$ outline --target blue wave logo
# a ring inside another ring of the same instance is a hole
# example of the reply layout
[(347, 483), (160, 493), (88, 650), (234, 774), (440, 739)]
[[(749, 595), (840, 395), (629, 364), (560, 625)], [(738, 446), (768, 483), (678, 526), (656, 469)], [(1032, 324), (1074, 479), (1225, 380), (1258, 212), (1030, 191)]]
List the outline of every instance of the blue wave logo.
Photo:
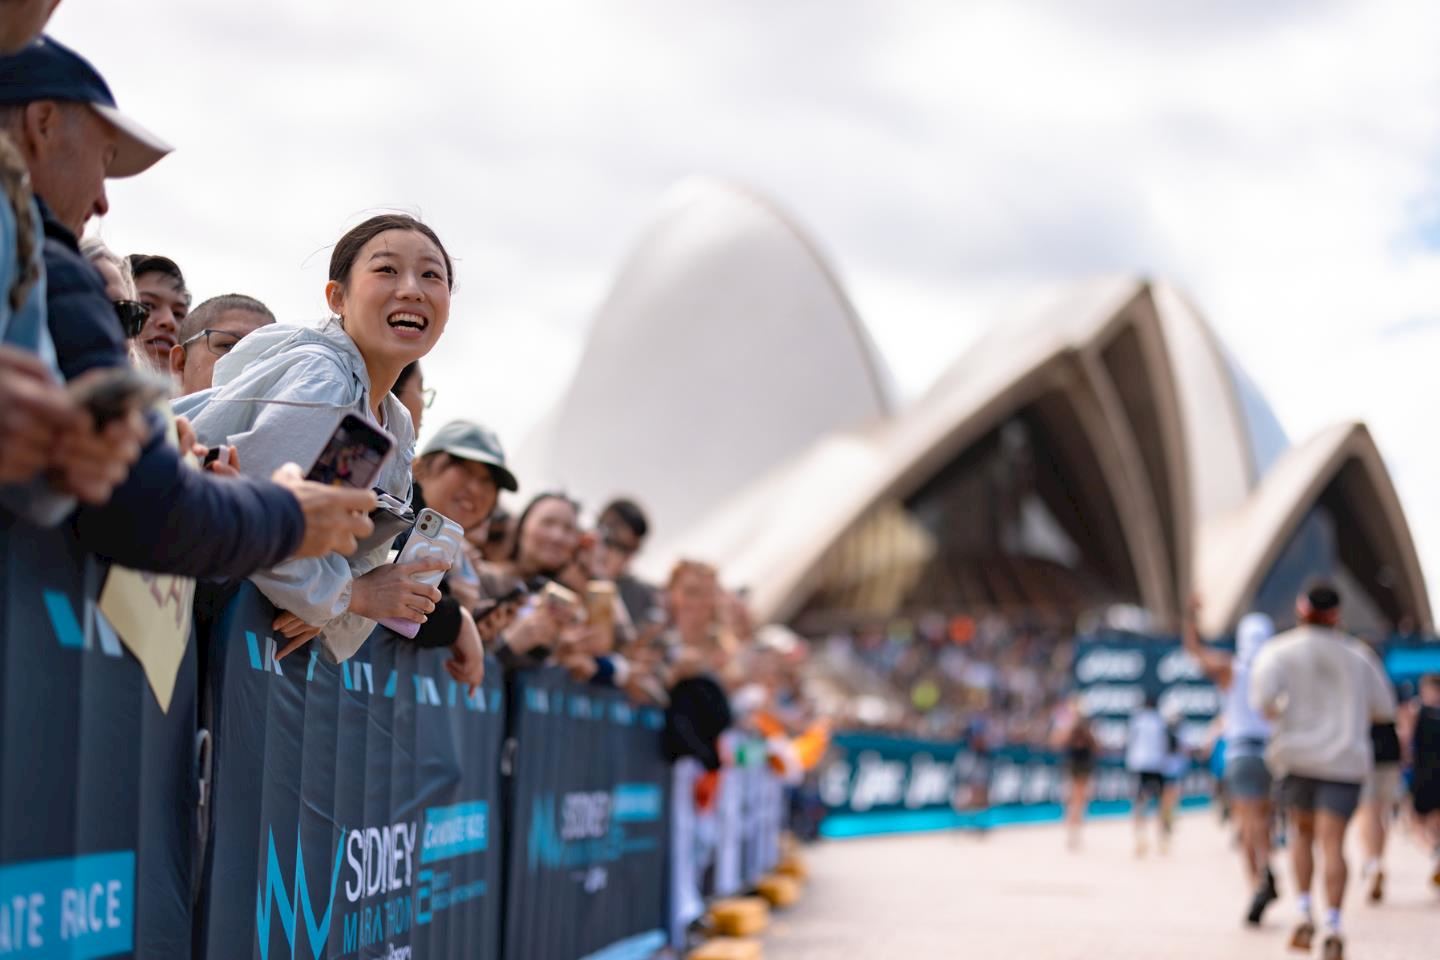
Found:
[(268, 960), (270, 941), (270, 927), (273, 907), (289, 945), (292, 960), (296, 954), (296, 917), (304, 920), (304, 928), (313, 958), (322, 956), (330, 929), (333, 908), (343, 856), (345, 831), (342, 827), (340, 840), (337, 844), (328, 897), (324, 905), (324, 912), (317, 922), (315, 910), (309, 895), (302, 848), (297, 830), (293, 892), (286, 889), (275, 845), (273, 830), (269, 830), (266, 868), (263, 882), (257, 889), (257, 932), (261, 960)]

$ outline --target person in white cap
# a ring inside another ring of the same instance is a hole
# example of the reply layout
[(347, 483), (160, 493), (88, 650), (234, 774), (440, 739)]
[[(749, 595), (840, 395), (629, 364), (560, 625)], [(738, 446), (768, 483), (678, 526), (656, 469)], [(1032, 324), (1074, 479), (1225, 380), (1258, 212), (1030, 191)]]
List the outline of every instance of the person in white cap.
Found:
[(1270, 733), (1270, 723), (1250, 704), (1250, 675), (1255, 659), (1274, 632), (1273, 621), (1263, 613), (1251, 613), (1242, 618), (1236, 628), (1236, 650), (1234, 655), (1201, 645), (1197, 628), (1198, 601), (1192, 599), (1183, 634), (1185, 650), (1224, 694), (1223, 733), (1225, 744), (1224, 782), (1231, 801), (1239, 836), (1239, 850), (1252, 895), (1246, 918), (1248, 924), (1258, 927), (1267, 908), (1278, 899), (1278, 887), (1270, 864), (1273, 780), (1264, 756)]

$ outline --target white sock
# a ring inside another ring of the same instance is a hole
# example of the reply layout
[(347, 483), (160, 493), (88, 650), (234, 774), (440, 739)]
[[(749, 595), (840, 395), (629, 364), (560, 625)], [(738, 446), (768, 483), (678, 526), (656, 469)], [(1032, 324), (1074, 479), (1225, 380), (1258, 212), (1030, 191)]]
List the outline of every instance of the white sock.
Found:
[(1329, 932), (1335, 935), (1341, 934), (1341, 910), (1338, 908), (1330, 908), (1327, 910), (1326, 927)]
[(1298, 896), (1298, 904), (1300, 913), (1303, 919), (1308, 921), (1312, 916), (1312, 900), (1310, 892), (1301, 892)]

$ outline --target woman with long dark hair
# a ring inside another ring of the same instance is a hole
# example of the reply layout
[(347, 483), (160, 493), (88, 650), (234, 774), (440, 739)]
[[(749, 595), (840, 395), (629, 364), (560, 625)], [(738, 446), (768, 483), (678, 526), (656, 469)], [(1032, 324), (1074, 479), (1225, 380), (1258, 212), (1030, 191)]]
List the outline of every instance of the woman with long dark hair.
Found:
[[(376, 484), (396, 499), (409, 501), (415, 434), (409, 413), (391, 392), (405, 367), (428, 354), (448, 323), (453, 276), (451, 259), (432, 229), (406, 214), (386, 214), (368, 219), (346, 233), (334, 247), (324, 296), (333, 316), (318, 328), (275, 325), (253, 332), (215, 365), (214, 388), (176, 403), (177, 413), (189, 414), (201, 443), (235, 447), (246, 474), (266, 476), (285, 462), (312, 463), (343, 416), (353, 413), (383, 428), (396, 442)], [(287, 639), (282, 656), (318, 635), (331, 657), (342, 661), (354, 653), (382, 618), (403, 618), (423, 623), (439, 598), (439, 591), (414, 579), (418, 574), (444, 568), (431, 561), (401, 565), (386, 564), (388, 540), (347, 559), (333, 554), (319, 559), (291, 560), (251, 578), (280, 611), (273, 628)]]

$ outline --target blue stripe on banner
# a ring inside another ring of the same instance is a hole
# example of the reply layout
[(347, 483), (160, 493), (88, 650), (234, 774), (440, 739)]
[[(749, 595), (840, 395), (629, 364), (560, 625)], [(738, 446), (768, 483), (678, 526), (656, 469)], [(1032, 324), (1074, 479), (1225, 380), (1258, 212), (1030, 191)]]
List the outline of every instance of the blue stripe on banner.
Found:
[(609, 946), (580, 958), (580, 960), (646, 960), (666, 945), (666, 936), (663, 930), (652, 930), (617, 942)]
[(1391, 649), (1386, 656), (1386, 668), (1392, 680), (1411, 679), (1429, 673), (1440, 673), (1440, 649), (1402, 649)]
[[(983, 811), (958, 812), (946, 809), (829, 815), (823, 822), (820, 829), (822, 837), (837, 839), (961, 829), (993, 828), (1059, 822), (1063, 816), (1063, 806), (1059, 804), (1035, 804), (998, 807)], [(1106, 818), (1128, 815), (1133, 807), (1129, 800), (1114, 801), (1091, 801), (1087, 815), (1092, 818)], [(1203, 808), (1209, 804), (1209, 798), (1201, 796), (1182, 797), (1181, 806), (1186, 809)]]
[(135, 853), (125, 851), (0, 866), (0, 914), (6, 921), (0, 936), (0, 952), (9, 957), (63, 957), (69, 960), (87, 960), (132, 951), (135, 904)]

